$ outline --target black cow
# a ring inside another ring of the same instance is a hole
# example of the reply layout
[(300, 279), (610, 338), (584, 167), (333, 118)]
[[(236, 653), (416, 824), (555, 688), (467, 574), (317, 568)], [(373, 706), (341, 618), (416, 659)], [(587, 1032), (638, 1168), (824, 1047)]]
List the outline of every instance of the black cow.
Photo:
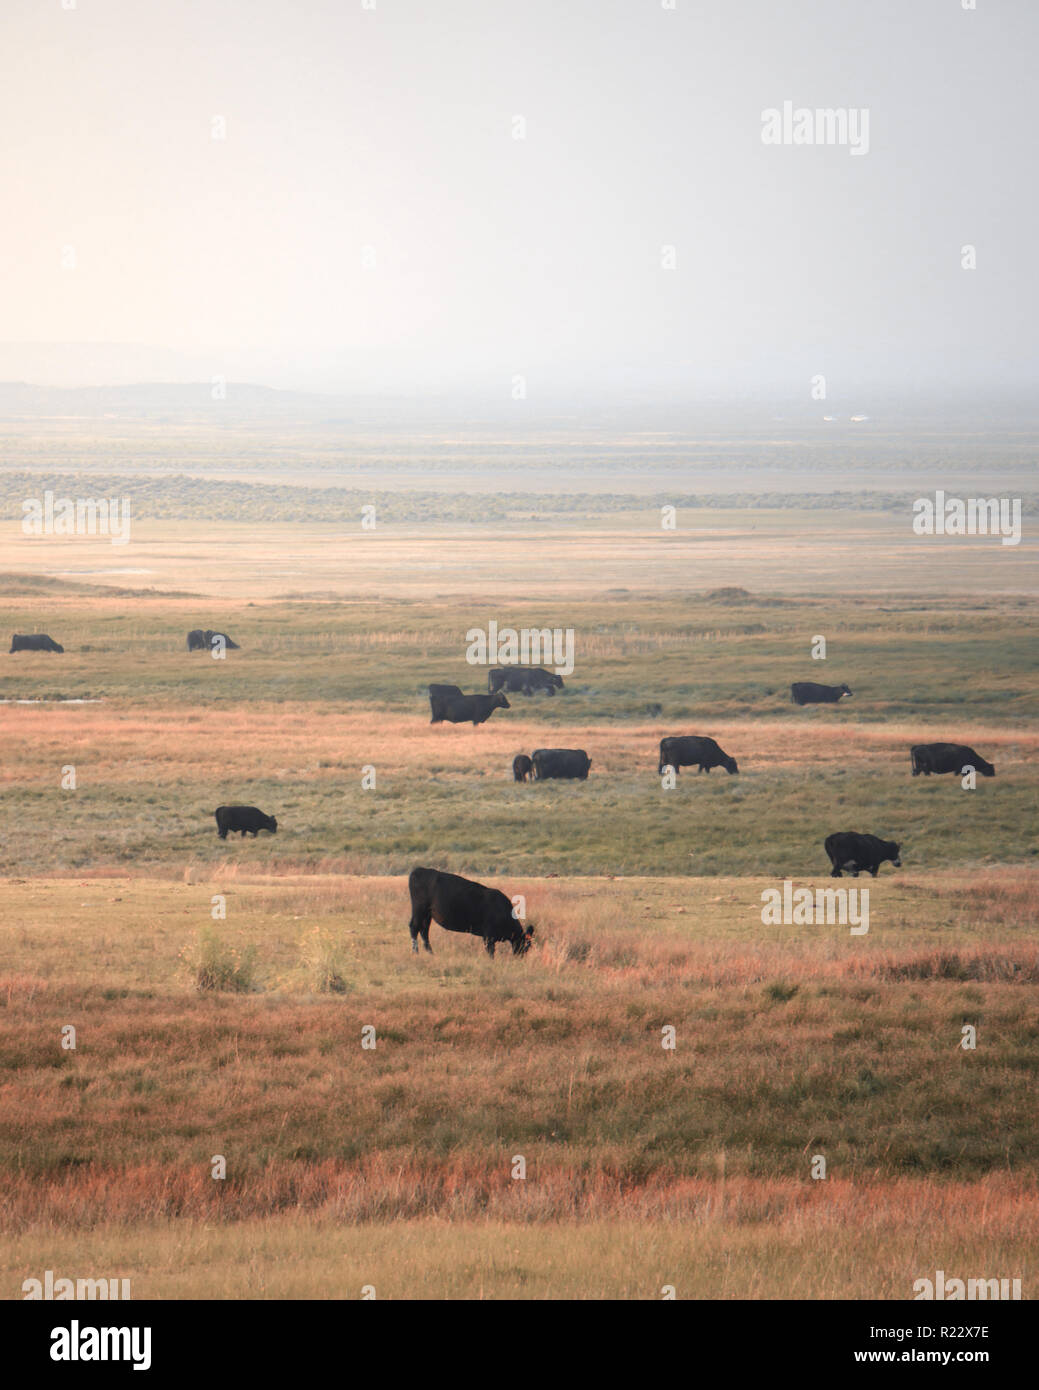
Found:
[(238, 805), (218, 807), (214, 813), (218, 828), (219, 837), (225, 840), (229, 831), (242, 833), (243, 838), (246, 833), (251, 833), (255, 839), (259, 830), (266, 830), (272, 833), (277, 832), (277, 821), (275, 817), (267, 815), (255, 807)]
[(854, 695), (847, 684), (834, 686), (810, 682), (796, 682), (791, 685), (791, 702), (801, 705), (820, 703), (837, 703), (844, 697)]
[(658, 772), (662, 774), (666, 766), (674, 767), (677, 776), (682, 766), (697, 766), (699, 772), (709, 772), (714, 767), (724, 767), (730, 775), (738, 773), (737, 761), (725, 753), (713, 738), (701, 736), (676, 736), (663, 738), (660, 743)]
[(434, 716), (431, 722), (440, 722), (445, 721), (455, 724), (470, 722), (475, 726), (486, 721), (496, 708), (511, 708), (503, 693), (499, 691), (492, 695), (472, 694), (449, 697), (440, 704), (439, 710), (434, 709)]
[(530, 757), (524, 754), (518, 754), (513, 761), (513, 775), (515, 781), (520, 782), (529, 780), (532, 770), (532, 762)]
[(10, 654), (20, 651), (42, 651), (58, 653), (64, 653), (64, 647), (57, 643), (48, 634), (19, 635), (14, 633), (11, 640)]
[(453, 698), (461, 697), (463, 693), (457, 685), (431, 683), (427, 688), (430, 701), (431, 713), (431, 723), (441, 722), (443, 718), (443, 705), (446, 700)]
[(842, 877), (842, 870), (847, 869), (856, 878), (860, 871), (868, 871), (875, 879), (881, 862), (891, 861), (894, 867), (901, 867), (900, 850), (898, 843), (884, 840), (874, 835), (855, 832), (838, 832), (828, 836), (824, 842), (824, 847), (832, 865), (831, 877)]
[(953, 743), (939, 742), (912, 746), (911, 751), (912, 776), (933, 774), (960, 773), (969, 765), (986, 777), (995, 776), (994, 766), (979, 755), (970, 746)]
[(532, 753), (533, 776), (534, 780), (559, 779), (575, 779), (586, 780), (590, 766), (590, 758), (584, 750), (566, 749), (538, 749)]
[(431, 919), (448, 931), (471, 933), (482, 938), (488, 955), (493, 956), (497, 942), (510, 942), (515, 955), (523, 955), (530, 947), (534, 929), (532, 925), (524, 928), (513, 914), (512, 902), (501, 892), (456, 875), (429, 868), (415, 867), (410, 873), (408, 883), (411, 902), (410, 932), (413, 952), (417, 953), (419, 936), (426, 951), (430, 953), (429, 930)]
[(563, 678), (542, 668), (509, 667), (511, 668), (490, 668), (488, 676), (488, 689), (491, 694), (503, 689), (510, 693), (521, 693), (530, 697), (536, 690), (546, 690), (548, 694), (554, 696), (555, 689), (564, 687)]
[(221, 639), (227, 649), (238, 650), (240, 645), (235, 643), (227, 634), (210, 630), (193, 630), (188, 633), (187, 640), (188, 651), (207, 650), (213, 647), (214, 639)]

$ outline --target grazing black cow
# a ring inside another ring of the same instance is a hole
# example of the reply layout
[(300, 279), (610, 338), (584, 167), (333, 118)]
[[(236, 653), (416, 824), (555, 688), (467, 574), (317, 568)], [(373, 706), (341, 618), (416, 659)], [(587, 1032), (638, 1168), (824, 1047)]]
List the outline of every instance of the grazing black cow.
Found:
[(969, 746), (955, 743), (939, 742), (912, 746), (911, 751), (912, 776), (953, 773), (960, 773), (969, 765), (986, 777), (995, 776), (994, 766), (979, 755)]
[(219, 837), (225, 840), (229, 831), (242, 833), (243, 838), (246, 833), (251, 833), (255, 839), (259, 830), (266, 830), (272, 833), (277, 832), (277, 821), (275, 817), (267, 815), (255, 807), (238, 805), (218, 807), (214, 813), (218, 828)]
[(854, 695), (847, 684), (834, 686), (810, 682), (796, 682), (791, 685), (791, 702), (801, 705), (820, 703), (838, 703), (842, 698)]
[(513, 761), (513, 775), (515, 781), (520, 782), (529, 780), (532, 772), (532, 762), (530, 757), (524, 754), (518, 754)]
[(472, 694), (449, 697), (440, 704), (439, 709), (434, 709), (434, 717), (431, 722), (440, 722), (445, 721), (455, 724), (470, 722), (475, 726), (486, 721), (496, 708), (511, 708), (503, 693), (499, 691), (492, 695)]
[(208, 650), (213, 647), (215, 638), (221, 640), (227, 649), (238, 650), (240, 645), (235, 643), (227, 634), (210, 630), (200, 630), (196, 629), (189, 632), (187, 636), (187, 646), (189, 651), (198, 650)]
[(431, 713), (431, 723), (441, 722), (443, 718), (443, 705), (446, 700), (463, 696), (463, 692), (456, 685), (432, 683), (427, 686), (430, 701)]
[(521, 693), (530, 697), (537, 690), (546, 690), (548, 694), (554, 696), (555, 689), (564, 687), (563, 678), (542, 668), (509, 667), (511, 668), (490, 668), (488, 676), (488, 689), (491, 694), (503, 689), (510, 693)]
[(39, 634), (23, 635), (13, 634), (9, 654), (21, 651), (42, 651), (58, 653), (64, 653), (64, 647), (57, 643), (48, 634)]
[(510, 942), (515, 955), (523, 955), (530, 947), (534, 929), (532, 925), (524, 928), (513, 914), (512, 902), (501, 892), (456, 875), (429, 868), (415, 867), (410, 873), (408, 883), (411, 902), (410, 932), (413, 952), (417, 953), (419, 936), (426, 951), (430, 953), (429, 930), (431, 919), (448, 931), (471, 933), (482, 938), (488, 954), (493, 957), (497, 943)]
[(875, 879), (881, 862), (891, 861), (894, 867), (901, 867), (900, 848), (897, 843), (884, 840), (874, 835), (855, 832), (838, 832), (828, 836), (824, 842), (824, 847), (832, 865), (831, 877), (842, 877), (842, 870), (849, 870), (853, 877), (857, 877), (860, 871), (868, 871)]
[(724, 752), (713, 738), (698, 736), (677, 736), (663, 738), (660, 743), (658, 772), (662, 774), (666, 766), (672, 766), (678, 775), (682, 766), (697, 766), (699, 772), (709, 772), (714, 767), (724, 767), (730, 775), (738, 773), (738, 766), (736, 760)]
[(590, 766), (590, 758), (584, 750), (566, 749), (538, 749), (532, 753), (533, 776), (534, 780), (559, 779), (575, 779), (586, 780)]

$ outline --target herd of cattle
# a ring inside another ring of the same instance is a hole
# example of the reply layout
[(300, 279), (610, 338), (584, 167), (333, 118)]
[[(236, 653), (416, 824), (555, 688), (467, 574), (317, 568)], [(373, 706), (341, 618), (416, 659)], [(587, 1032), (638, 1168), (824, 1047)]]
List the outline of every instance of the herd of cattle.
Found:
[[(416, 866), (408, 877), (411, 908), (409, 927), (413, 952), (418, 952), (418, 941), (430, 953), (429, 930), (432, 920), (446, 930), (477, 935), (492, 958), (497, 944), (509, 943), (515, 955), (525, 954), (531, 947), (535, 927), (521, 924), (509, 899), (501, 891), (444, 871)], [(510, 708), (503, 690), (532, 694), (535, 689), (561, 689), (563, 679), (540, 670), (494, 668), (489, 675), (490, 693), (464, 694), (458, 686), (434, 683), (428, 686), (432, 723), (483, 723), (496, 708)], [(847, 831), (827, 835), (823, 845), (831, 864), (831, 878), (868, 872), (875, 879), (883, 862), (901, 867), (900, 845), (871, 834)], [(702, 773), (719, 766), (732, 776), (739, 772), (738, 763), (711, 737), (687, 735), (664, 737), (659, 744), (658, 773), (694, 766)], [(512, 763), (514, 780), (587, 779), (592, 760), (584, 749), (537, 749), (531, 754), (517, 754)], [(970, 766), (986, 777), (994, 776), (994, 767), (966, 744), (930, 743), (911, 747), (912, 776), (963, 772)], [(254, 807), (224, 806), (214, 812), (221, 839), (230, 831), (256, 836), (259, 830), (277, 831), (277, 820)], [(853, 694), (847, 686), (828, 686), (803, 682), (792, 685), (791, 698), (796, 704), (833, 703)]]
[[(554, 690), (563, 686), (562, 678), (539, 668), (493, 668), (488, 675), (492, 693), (464, 694), (457, 685), (432, 683), (427, 686), (433, 724), (444, 722), (482, 724), (497, 708), (511, 709), (503, 690), (520, 690), (529, 696), (536, 689)], [(719, 766), (732, 776), (739, 771), (736, 759), (725, 752), (712, 737), (693, 735), (663, 737), (659, 745), (658, 773), (671, 768), (677, 776), (683, 767), (696, 767), (698, 772), (708, 772)], [(511, 764), (515, 782), (555, 779), (586, 780), (592, 760), (584, 749), (538, 749), (530, 755), (517, 754)], [(912, 775), (958, 773), (970, 766), (986, 777), (995, 776), (994, 766), (966, 745), (945, 742), (915, 745), (910, 750)], [(853, 693), (847, 685), (833, 686), (810, 682), (795, 682), (791, 687), (791, 700), (798, 705), (839, 702)]]
[[(534, 928), (520, 923), (508, 898), (498, 890), (433, 868), (415, 867), (408, 878), (411, 903), (410, 933), (413, 951), (417, 952), (419, 939), (428, 953), (431, 920), (447, 930), (479, 935), (491, 957), (497, 944), (510, 943), (515, 954), (524, 954), (531, 946)], [(532, 696), (537, 690), (552, 695), (564, 685), (562, 677), (541, 668), (495, 667), (488, 672), (488, 693), (464, 693), (457, 685), (432, 683), (428, 687), (432, 723), (483, 724), (496, 709), (510, 709), (506, 692)], [(835, 877), (867, 871), (875, 878), (883, 861), (901, 866), (899, 844), (872, 835), (840, 831), (823, 842)], [(708, 736), (664, 736), (659, 745), (658, 773), (694, 766), (702, 773), (721, 766), (730, 776), (739, 773), (737, 761)], [(564, 779), (587, 780), (592, 760), (584, 749), (540, 749), (513, 758), (513, 778), (518, 782)], [(994, 766), (966, 744), (940, 742), (914, 745), (910, 751), (912, 775), (958, 774), (972, 768), (987, 778), (995, 775)], [(213, 812), (220, 840), (232, 832), (255, 837), (261, 831), (277, 833), (277, 819), (252, 806), (224, 805)], [(791, 687), (791, 701), (799, 705), (836, 703), (853, 695), (849, 687), (797, 681)], [(220, 645), (231, 650), (241, 649), (226, 633), (196, 628), (187, 634), (187, 651), (206, 650)], [(12, 635), (10, 653), (25, 651), (64, 653), (64, 648), (46, 634)]]

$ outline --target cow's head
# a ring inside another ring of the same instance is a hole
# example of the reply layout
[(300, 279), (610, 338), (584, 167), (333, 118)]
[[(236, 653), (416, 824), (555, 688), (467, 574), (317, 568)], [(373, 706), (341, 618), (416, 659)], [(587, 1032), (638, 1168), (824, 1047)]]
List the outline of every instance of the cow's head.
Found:
[(511, 708), (503, 691), (499, 690), (494, 695), (491, 708), (501, 707), (506, 709)]
[(512, 947), (515, 955), (523, 955), (531, 948), (534, 931), (533, 925), (529, 925), (516, 936), (512, 940)]
[(564, 683), (563, 678), (557, 674), (551, 672), (549, 677), (551, 684), (557, 688), (564, 688)]
[(843, 684), (839, 687), (841, 692), (841, 698), (854, 695), (847, 684)]
[(738, 766), (736, 760), (730, 756), (726, 756), (723, 764), (727, 772), (731, 775), (738, 773)]
[(275, 833), (277, 830), (277, 819), (274, 817), (267, 817), (267, 828), (271, 833)]
[(984, 761), (979, 759), (979, 770), (984, 777), (995, 777), (995, 770), (993, 765)]
[(887, 842), (886, 847), (889, 857), (894, 867), (901, 867), (900, 848), (898, 844), (894, 842)]

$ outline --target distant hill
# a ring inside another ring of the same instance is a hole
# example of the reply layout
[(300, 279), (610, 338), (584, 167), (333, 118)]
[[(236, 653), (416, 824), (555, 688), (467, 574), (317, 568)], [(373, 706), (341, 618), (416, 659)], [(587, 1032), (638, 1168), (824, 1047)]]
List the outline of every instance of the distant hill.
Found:
[(215, 386), (213, 381), (70, 387), (46, 386), (17, 381), (0, 381), (0, 415), (6, 419), (119, 418), (135, 420), (219, 423), (261, 419), (279, 420), (306, 419), (337, 413), (342, 404), (330, 397), (280, 390), (249, 382), (227, 382)]

